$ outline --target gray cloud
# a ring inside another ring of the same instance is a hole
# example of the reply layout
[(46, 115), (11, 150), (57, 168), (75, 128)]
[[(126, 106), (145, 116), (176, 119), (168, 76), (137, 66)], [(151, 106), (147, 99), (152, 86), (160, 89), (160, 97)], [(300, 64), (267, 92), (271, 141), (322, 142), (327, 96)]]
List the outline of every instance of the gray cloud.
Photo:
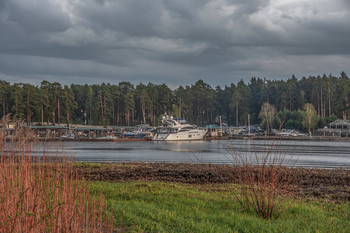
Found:
[[(70, 25), (69, 19), (66, 14), (63, 13), (58, 4), (53, 1), (21, 1), (11, 0), (7, 6), (8, 20), (9, 21), (17, 25), (21, 29), (27, 33), (47, 33), (66, 30)], [(42, 9), (39, 13), (38, 9)]]
[(301, 76), (328, 73), (338, 74), (342, 71), (348, 72), (350, 65), (350, 28), (347, 24), (350, 20), (350, 6), (347, 0), (255, 0), (251, 1), (235, 0), (195, 0), (191, 1), (177, 0), (39, 0), (5, 0), (0, 3), (0, 79), (11, 81), (20, 80), (39, 83), (42, 79), (55, 80), (67, 83), (83, 83), (118, 82), (124, 80), (135, 82), (164, 82), (173, 85), (194, 83), (197, 79), (203, 79), (213, 85), (223, 85), (243, 79), (249, 80), (253, 76), (272, 78), (287, 78), (294, 74)]

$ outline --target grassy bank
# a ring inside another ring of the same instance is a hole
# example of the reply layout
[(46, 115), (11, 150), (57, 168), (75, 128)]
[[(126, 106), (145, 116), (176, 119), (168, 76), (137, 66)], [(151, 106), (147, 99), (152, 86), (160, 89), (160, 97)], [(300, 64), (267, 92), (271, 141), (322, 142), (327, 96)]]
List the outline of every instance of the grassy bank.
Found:
[(92, 190), (101, 191), (108, 201), (108, 208), (112, 209), (116, 221), (122, 222), (122, 228), (127, 232), (349, 232), (350, 208), (349, 203), (338, 204), (314, 201), (315, 202), (307, 202), (300, 200), (294, 202), (291, 207), (282, 216), (269, 220), (258, 218), (252, 210), (244, 211), (239, 203), (234, 197), (233, 193), (234, 185), (230, 184), (206, 185), (196, 185), (158, 182), (122, 182), (114, 183), (94, 181), (91, 186)]

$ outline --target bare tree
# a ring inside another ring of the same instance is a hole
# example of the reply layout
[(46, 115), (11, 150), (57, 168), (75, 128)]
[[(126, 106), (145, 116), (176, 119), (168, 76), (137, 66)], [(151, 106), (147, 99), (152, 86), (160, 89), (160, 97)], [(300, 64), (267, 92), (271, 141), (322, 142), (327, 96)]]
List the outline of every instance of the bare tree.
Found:
[(318, 120), (318, 116), (314, 107), (311, 103), (306, 103), (304, 107), (305, 113), (305, 114), (303, 122), (303, 127), (308, 129), (309, 133), (311, 133), (311, 129), (313, 129), (316, 127)]
[(265, 102), (262, 106), (259, 114), (259, 118), (265, 123), (266, 129), (265, 135), (267, 135), (267, 132), (270, 130), (272, 122), (276, 114), (276, 108), (272, 105), (267, 102)]

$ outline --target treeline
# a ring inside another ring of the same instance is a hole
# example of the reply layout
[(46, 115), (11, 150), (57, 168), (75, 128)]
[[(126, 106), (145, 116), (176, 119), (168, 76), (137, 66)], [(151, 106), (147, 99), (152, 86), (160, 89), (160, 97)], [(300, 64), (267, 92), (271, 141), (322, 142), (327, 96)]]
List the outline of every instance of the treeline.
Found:
[(294, 75), (287, 80), (270, 80), (253, 77), (247, 84), (242, 80), (236, 84), (227, 85), (223, 88), (219, 86), (214, 88), (201, 80), (190, 86), (181, 86), (172, 91), (166, 84), (142, 84), (134, 85), (129, 82), (121, 82), (117, 84), (86, 85), (79, 85), (73, 84), (69, 86), (54, 82), (43, 81), (39, 87), (26, 83), (17, 83), (11, 84), (5, 81), (0, 81), (0, 117), (10, 114), (12, 118), (25, 120), (29, 124), (36, 122), (43, 124), (68, 124), (72, 123), (98, 125), (133, 125), (141, 123), (148, 123), (152, 125), (159, 125), (162, 114), (167, 113), (177, 117), (183, 117), (189, 122), (199, 125), (204, 125), (217, 122), (218, 116), (222, 116), (223, 121), (233, 126), (247, 125), (248, 115), (252, 124), (260, 123), (259, 114), (263, 103), (268, 102), (279, 111), (290, 114), (302, 110), (306, 103), (310, 103), (315, 107), (317, 114), (326, 123), (328, 118), (337, 118), (348, 119), (350, 111), (350, 80), (343, 71), (339, 77), (329, 75), (304, 77), (298, 80)]

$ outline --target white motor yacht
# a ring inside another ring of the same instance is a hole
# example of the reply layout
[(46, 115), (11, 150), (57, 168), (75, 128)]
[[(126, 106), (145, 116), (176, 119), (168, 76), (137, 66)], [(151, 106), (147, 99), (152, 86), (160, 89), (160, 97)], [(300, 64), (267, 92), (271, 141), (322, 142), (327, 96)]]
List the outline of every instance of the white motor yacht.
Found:
[(174, 118), (171, 116), (163, 116), (162, 120), (163, 126), (158, 128), (153, 138), (153, 140), (160, 141), (179, 141), (198, 140), (202, 140), (205, 136), (207, 132), (205, 129), (201, 129), (195, 126), (185, 123), (187, 122), (183, 119), (178, 119)]

